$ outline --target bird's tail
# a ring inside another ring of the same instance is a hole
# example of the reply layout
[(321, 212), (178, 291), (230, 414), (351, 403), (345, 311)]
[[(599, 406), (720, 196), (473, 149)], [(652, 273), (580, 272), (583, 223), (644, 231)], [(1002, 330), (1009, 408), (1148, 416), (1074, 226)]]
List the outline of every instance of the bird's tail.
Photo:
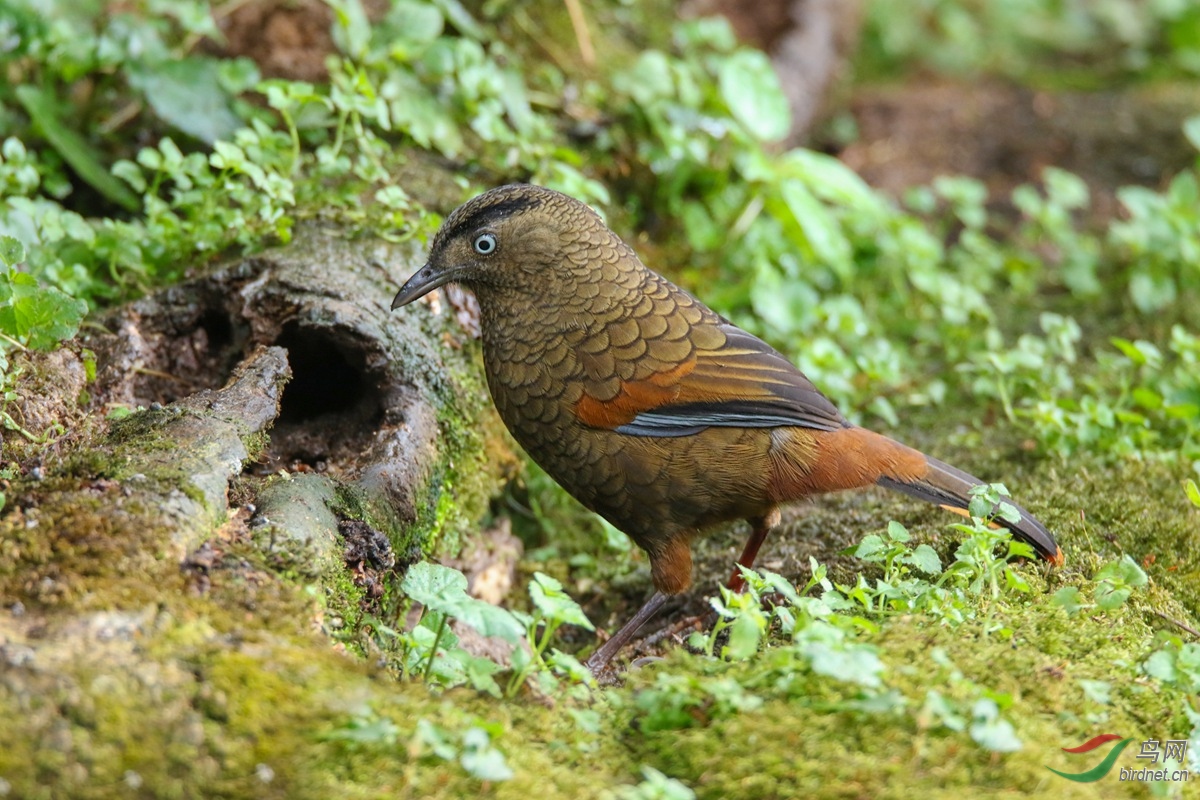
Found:
[[(877, 480), (877, 484), (921, 500), (934, 503), (953, 511), (965, 514), (969, 506), (971, 489), (983, 482), (964, 472), (929, 456), (925, 456), (929, 468), (922, 478), (914, 480), (902, 480), (884, 475)], [(1020, 513), (1020, 520), (1014, 524), (996, 516), (995, 522), (1009, 529), (1015, 537), (1031, 545), (1040, 556), (1056, 566), (1062, 566), (1064, 559), (1063, 553), (1053, 537), (1044, 525), (1023, 508), (1012, 503)]]

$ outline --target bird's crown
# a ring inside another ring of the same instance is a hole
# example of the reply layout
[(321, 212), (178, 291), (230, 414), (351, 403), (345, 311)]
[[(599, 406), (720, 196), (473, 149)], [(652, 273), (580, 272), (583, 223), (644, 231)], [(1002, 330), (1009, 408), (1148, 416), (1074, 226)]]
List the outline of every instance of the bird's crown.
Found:
[(561, 221), (565, 218), (591, 219), (600, 222), (599, 216), (587, 205), (565, 194), (544, 187), (528, 184), (511, 184), (489, 190), (455, 209), (443, 223), (432, 242), (431, 249), (435, 250), (440, 246), (459, 237), (526, 213), (542, 211), (546, 221)]

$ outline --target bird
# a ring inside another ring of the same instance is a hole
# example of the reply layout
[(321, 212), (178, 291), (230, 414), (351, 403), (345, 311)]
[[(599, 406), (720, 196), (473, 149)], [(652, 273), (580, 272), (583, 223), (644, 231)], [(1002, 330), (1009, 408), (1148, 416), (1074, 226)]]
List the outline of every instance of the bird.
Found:
[[(484, 369), (489, 390), (502, 421), (525, 452), (574, 498), (624, 532), (648, 555), (654, 595), (585, 662), (597, 675), (670, 597), (689, 589), (692, 579), (691, 541), (721, 521), (748, 520), (752, 531), (737, 564), (750, 568), (769, 531), (780, 523), (779, 506), (824, 493), (879, 485), (963, 513), (980, 479), (888, 437), (852, 423), (789, 359), (648, 267), (590, 206), (568, 195), (532, 184), (510, 184), (488, 190), (459, 206), (446, 217), (430, 243), (428, 259), (400, 288), (390, 307), (395, 310), (450, 282), (469, 288), (478, 300)], [(1063, 565), (1063, 553), (1046, 526), (1018, 505), (1019, 521), (996, 520), (1051, 564)], [(736, 567), (729, 587), (742, 588)]]

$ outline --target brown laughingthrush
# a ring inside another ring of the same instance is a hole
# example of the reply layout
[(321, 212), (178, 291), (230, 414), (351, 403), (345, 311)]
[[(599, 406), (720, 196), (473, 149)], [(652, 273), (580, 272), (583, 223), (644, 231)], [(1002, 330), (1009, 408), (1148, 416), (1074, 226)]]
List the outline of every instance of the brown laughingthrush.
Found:
[[(576, 499), (626, 533), (648, 553), (656, 594), (587, 662), (594, 671), (603, 667), (668, 597), (688, 589), (691, 579), (690, 540), (707, 525), (733, 519), (748, 519), (754, 530), (738, 563), (750, 567), (782, 504), (824, 492), (879, 485), (952, 509), (965, 510), (978, 479), (909, 447), (853, 424), (787, 359), (763, 341), (733, 325), (649, 268), (587, 205), (561, 193), (531, 185), (511, 185), (490, 190), (459, 207), (445, 221), (432, 242), (428, 262), (402, 286), (391, 307), (397, 309), (450, 281), (472, 288), (479, 302), (487, 383), (503, 421), (526, 452)], [(1051, 563), (1061, 564), (1064, 556), (1047, 528), (1022, 509), (1019, 523), (1001, 522)]]

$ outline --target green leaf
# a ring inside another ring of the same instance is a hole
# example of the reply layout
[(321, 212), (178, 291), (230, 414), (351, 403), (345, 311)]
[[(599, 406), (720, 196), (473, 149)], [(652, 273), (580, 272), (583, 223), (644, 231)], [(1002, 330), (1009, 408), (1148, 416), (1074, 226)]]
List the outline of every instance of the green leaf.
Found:
[(696, 794), (692, 789), (682, 782), (665, 774), (650, 766), (642, 765), (641, 770), (644, 780), (635, 786), (629, 787), (620, 787), (614, 796), (628, 800), (695, 800)]
[(1097, 587), (1094, 596), (1098, 607), (1103, 610), (1107, 611), (1116, 609), (1125, 603), (1132, 593), (1131, 589), (1124, 587), (1119, 588), (1107, 583), (1103, 583)]
[(920, 544), (913, 551), (910, 558), (912, 565), (922, 572), (928, 575), (938, 575), (944, 570), (937, 552), (933, 548), (926, 544)]
[(1018, 524), (1021, 520), (1021, 513), (1013, 504), (1002, 501), (997, 504), (994, 513), (995, 517), (1013, 524)]
[(399, 738), (401, 731), (400, 727), (389, 718), (380, 716), (368, 708), (352, 718), (344, 725), (322, 735), (322, 739), (333, 741), (341, 741), (354, 744), (365, 744), (394, 746)]
[(825, 622), (815, 622), (799, 632), (796, 638), (796, 642), (804, 656), (808, 658), (814, 673), (872, 688), (881, 685), (880, 676), (886, 668), (871, 646), (847, 642), (845, 632)]
[(556, 673), (563, 674), (572, 681), (590, 686), (596, 686), (596, 679), (591, 671), (573, 655), (552, 648), (546, 661)]
[(1119, 350), (1129, 359), (1134, 363), (1139, 365), (1145, 363), (1145, 358), (1141, 351), (1135, 346), (1133, 342), (1123, 338), (1117, 337), (1112, 337), (1109, 342)]
[(525, 633), (524, 626), (507, 610), (471, 597), (467, 593), (467, 581), (460, 571), (429, 562), (422, 562), (410, 567), (401, 584), (401, 588), (409, 597), (435, 612), (445, 614), (466, 624), (484, 636), (496, 636), (515, 644)]
[(1175, 281), (1171, 276), (1151, 274), (1143, 271), (1135, 273), (1131, 278), (1129, 284), (1129, 290), (1131, 298), (1138, 309), (1144, 313), (1150, 313), (1158, 311), (1174, 302), (1177, 296), (1177, 291)]
[(1096, 579), (1102, 581), (1119, 582), (1132, 587), (1140, 587), (1148, 584), (1148, 576), (1132, 557), (1126, 554), (1118, 561), (1106, 565), (1097, 572)]
[[(993, 720), (980, 720), (971, 723), (971, 737), (979, 746), (996, 753), (1013, 753), (1019, 750), (1022, 746), (1012, 722), (996, 716)], [(979, 700), (980, 704), (985, 701)]]
[(1143, 671), (1149, 675), (1179, 688), (1188, 693), (1200, 692), (1200, 644), (1188, 643), (1181, 646), (1169, 645), (1153, 654), (1142, 664)]
[(874, 214), (882, 214), (887, 209), (878, 194), (856, 173), (835, 157), (803, 148), (795, 148), (779, 158), (777, 170), (800, 179), (819, 197), (837, 206), (848, 207)]
[(472, 727), (463, 734), (463, 751), (460, 757), (460, 762), (466, 772), (479, 780), (494, 781), (510, 780), (515, 774), (507, 764), (503, 754), (492, 745), (487, 731), (479, 727)]
[(1198, 487), (1196, 481), (1189, 479), (1185, 485), (1185, 493), (1191, 503), (1198, 508), (1200, 508), (1200, 487)]
[(1108, 705), (1111, 700), (1111, 683), (1107, 681), (1081, 679), (1078, 682), (1086, 698), (1091, 701), (1103, 705)]
[(1167, 683), (1174, 684), (1178, 677), (1178, 672), (1175, 666), (1175, 653), (1165, 649), (1153, 653), (1142, 665), (1143, 671), (1150, 676)]
[(49, 350), (57, 346), (59, 342), (75, 335), (87, 310), (86, 302), (74, 298), (53, 287), (39, 285), (35, 278), (25, 273), (11, 272), (0, 275), (0, 331), (34, 349)]
[(555, 621), (577, 625), (591, 631), (594, 627), (580, 607), (564, 590), (560, 582), (538, 571), (529, 585), (530, 596), (536, 606), (547, 618)]
[(228, 139), (243, 125), (231, 109), (231, 98), (221, 87), (219, 80), (220, 63), (212, 58), (187, 57), (182, 59), (157, 64), (142, 70), (130, 71), (129, 78), (130, 84), (142, 93), (159, 118), (178, 129), (210, 145), (220, 139)]
[(722, 652), (729, 658), (733, 660), (743, 660), (750, 657), (757, 651), (761, 636), (761, 629), (751, 614), (740, 614), (734, 621), (730, 628), (729, 642)]
[(442, 34), (444, 27), (444, 18), (442, 12), (432, 4), (410, 0), (394, 0), (385, 20), (389, 31), (393, 31), (396, 37), (403, 42), (414, 45), (423, 45), (433, 41)]
[(130, 211), (138, 211), (141, 207), (141, 201), (125, 184), (109, 173), (92, 147), (83, 137), (62, 122), (54, 97), (39, 86), (27, 84), (15, 87), (14, 94), (48, 142), (85, 181), (109, 200)]
[(963, 731), (967, 725), (967, 720), (956, 708), (954, 701), (946, 698), (938, 691), (930, 689), (927, 693), (923, 706), (918, 716), (918, 720), (930, 720), (921, 724), (931, 727), (933, 722), (939, 723), (953, 731)]
[(853, 268), (851, 257), (852, 247), (832, 214), (813, 194), (804, 183), (795, 179), (785, 179), (780, 186), (780, 195), (795, 224), (792, 230), (799, 234), (798, 244), (807, 246), (811, 251), (812, 258), (818, 263), (833, 269), (841, 278), (847, 279), (851, 276)]
[(1089, 605), (1083, 600), (1083, 596), (1078, 587), (1070, 586), (1058, 590), (1051, 598), (1051, 604), (1062, 607), (1068, 615), (1072, 615), (1085, 608)]
[(884, 551), (886, 546), (882, 537), (876, 534), (870, 534), (863, 538), (857, 547), (854, 552), (855, 557), (869, 561), (877, 561), (882, 559), (878, 555)]
[(1188, 117), (1183, 124), (1183, 133), (1191, 145), (1200, 151), (1200, 115)]
[(968, 512), (974, 519), (984, 519), (989, 518), (993, 510), (994, 505), (991, 499), (981, 494), (974, 494), (969, 501)]
[(1148, 578), (1145, 572), (1129, 555), (1124, 555), (1121, 560), (1104, 566), (1096, 575), (1097, 584), (1094, 591), (1094, 597), (1097, 604), (1102, 610), (1112, 610), (1124, 604), (1131, 594), (1133, 589), (1146, 585)]
[(24, 261), (25, 257), (25, 252), (24, 247), (20, 241), (12, 236), (2, 235), (0, 238), (0, 265), (7, 267), (12, 267)]
[(465, 36), (478, 40), (482, 40), (486, 34), (479, 24), (459, 0), (433, 0), (433, 4), (441, 11), (447, 21)]
[(435, 756), (446, 761), (452, 761), (457, 757), (458, 751), (446, 732), (438, 726), (424, 719), (418, 719), (416, 726), (416, 739), (422, 744), (426, 745)]
[(1163, 407), (1163, 397), (1157, 392), (1147, 387), (1140, 386), (1133, 389), (1131, 397), (1135, 404), (1144, 409), (1153, 411)]
[[(778, 592), (792, 605), (797, 605), (801, 603), (800, 597), (791, 581), (781, 575), (764, 569), (761, 573), (764, 584), (768, 589)], [(818, 581), (823, 577), (825, 568), (821, 566), (815, 566), (815, 560), (810, 557), (810, 565), (813, 565), (814, 575)]]
[(765, 322), (783, 333), (803, 331), (814, 317), (814, 310), (819, 307), (820, 297), (807, 282), (791, 278), (784, 278), (778, 270), (768, 265), (763, 265), (757, 271), (757, 275), (750, 288), (750, 301), (755, 314)]
[(336, 23), (332, 31), (333, 39), (340, 51), (355, 59), (360, 60), (366, 53), (371, 37), (371, 24), (360, 0), (329, 0), (328, 5), (334, 12)]
[(501, 689), (493, 676), (504, 668), (486, 657), (472, 655), (459, 649), (454, 654), (463, 666), (466, 678), (471, 687), (477, 691), (486, 693), (498, 699), (502, 696)]
[(902, 543), (910, 541), (911, 535), (902, 524), (895, 520), (888, 521), (887, 531), (888, 537), (893, 541)]
[(980, 698), (972, 708), (972, 723), (969, 729), (969, 734), (974, 741), (986, 749), (995, 752), (1014, 752), (1020, 750), (1023, 746), (1011, 723), (1001, 717), (999, 709), (995, 701), (989, 698)]
[(1048, 196), (1051, 200), (1064, 208), (1071, 209), (1079, 209), (1084, 208), (1090, 203), (1090, 194), (1086, 182), (1079, 177), (1067, 171), (1053, 167), (1047, 167), (1043, 172), (1043, 178), (1045, 182)]
[(456, 570), (429, 562), (420, 562), (409, 569), (405, 575), (400, 588), (411, 598), (432, 610), (440, 612), (449, 612), (448, 602), (457, 602), (459, 598), (465, 597), (468, 584), (464, 575)]
[(761, 141), (778, 141), (788, 134), (791, 123), (790, 111), (776, 74), (767, 56), (757, 50), (740, 50), (721, 62), (718, 78), (719, 88), (723, 100), (736, 120), (745, 127), (750, 134)]

